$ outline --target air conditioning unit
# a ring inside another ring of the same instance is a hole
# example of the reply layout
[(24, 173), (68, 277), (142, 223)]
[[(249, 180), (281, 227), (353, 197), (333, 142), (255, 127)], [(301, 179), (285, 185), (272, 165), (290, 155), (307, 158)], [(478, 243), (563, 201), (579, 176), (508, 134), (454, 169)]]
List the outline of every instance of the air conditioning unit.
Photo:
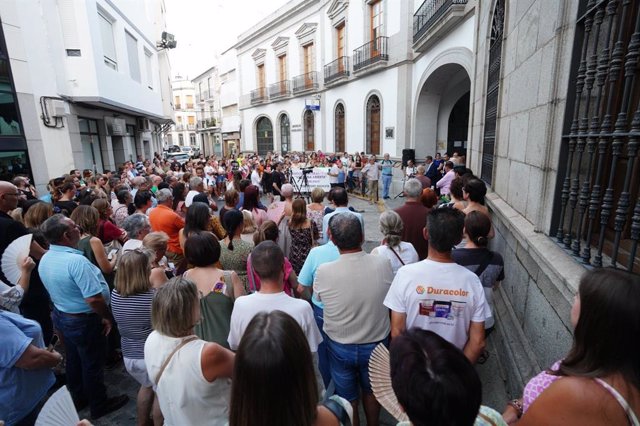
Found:
[(139, 132), (149, 132), (151, 129), (151, 124), (149, 120), (145, 118), (138, 118), (137, 121), (137, 127)]
[(51, 108), (51, 117), (60, 117), (69, 116), (70, 112), (69, 106), (67, 102), (63, 100), (53, 99), (50, 104)]
[(111, 117), (104, 117), (104, 119), (106, 130), (106, 134), (109, 136), (124, 136), (126, 133), (126, 123), (124, 119)]

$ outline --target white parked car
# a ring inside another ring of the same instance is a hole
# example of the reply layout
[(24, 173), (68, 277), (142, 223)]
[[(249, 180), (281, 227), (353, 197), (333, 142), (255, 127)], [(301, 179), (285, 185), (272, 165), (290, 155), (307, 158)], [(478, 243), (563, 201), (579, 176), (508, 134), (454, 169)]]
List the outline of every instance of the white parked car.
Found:
[(174, 153), (171, 153), (167, 154), (167, 159), (169, 162), (173, 162), (175, 160), (182, 165), (190, 160), (190, 157), (188, 153), (184, 152), (178, 152)]
[(193, 148), (190, 146), (182, 146), (181, 148), (182, 152), (187, 154), (190, 156), (188, 157), (193, 157), (194, 151), (193, 153)]

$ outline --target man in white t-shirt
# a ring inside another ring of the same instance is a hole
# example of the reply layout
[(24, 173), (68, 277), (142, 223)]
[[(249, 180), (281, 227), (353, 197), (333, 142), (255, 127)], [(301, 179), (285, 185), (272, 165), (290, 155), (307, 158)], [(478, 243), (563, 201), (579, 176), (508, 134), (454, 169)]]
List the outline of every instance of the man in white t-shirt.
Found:
[(193, 198), (197, 195), (204, 192), (204, 183), (202, 178), (195, 176), (190, 179), (189, 182), (190, 191), (188, 192), (184, 203), (187, 208), (190, 207), (193, 202)]
[(428, 257), (423, 261), (405, 266), (399, 269), (384, 301), (384, 305), (391, 309), (391, 332), (392, 338), (413, 327), (433, 331), (462, 350), (471, 362), (475, 363), (483, 352), (485, 345), (484, 321), (491, 316), (481, 283), (475, 274), (454, 262), (451, 257), (451, 249), (461, 241), (464, 224), (464, 214), (456, 209), (432, 209), (427, 218), (427, 226), (424, 231), (424, 236), (429, 242)]
[(251, 263), (254, 270), (260, 278), (261, 286), (260, 291), (247, 296), (240, 297), (235, 300), (231, 318), (230, 331), (228, 339), (229, 347), (236, 351), (245, 330), (254, 316), (260, 312), (270, 312), (276, 310), (282, 311), (290, 315), (298, 322), (305, 334), (312, 353), (316, 353), (319, 345), (323, 340), (314, 318), (312, 309), (309, 303), (301, 299), (294, 298), (286, 294), (283, 290), (284, 260), (284, 254), (277, 244), (271, 241), (264, 241), (254, 248), (251, 254)]

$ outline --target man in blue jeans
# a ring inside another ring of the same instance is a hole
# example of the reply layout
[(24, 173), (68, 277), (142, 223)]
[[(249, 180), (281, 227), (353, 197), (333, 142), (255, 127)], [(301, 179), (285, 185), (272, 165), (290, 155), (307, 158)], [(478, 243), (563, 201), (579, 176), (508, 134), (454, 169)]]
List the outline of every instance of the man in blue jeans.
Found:
[(338, 260), (320, 265), (316, 271), (313, 287), (315, 297), (324, 304), (324, 323), (323, 328), (327, 338), (331, 377), (335, 385), (337, 394), (346, 399), (352, 404), (354, 416), (353, 425), (359, 425), (358, 409), (360, 394), (362, 393), (367, 425), (378, 425), (380, 406), (373, 395), (368, 370), (368, 364), (371, 353), (378, 343), (387, 342), (390, 330), (389, 310), (382, 304), (393, 278), (390, 262), (384, 257), (368, 254), (362, 250), (363, 234), (359, 219), (351, 213), (345, 212), (332, 217), (329, 224), (330, 238), (340, 252)]
[(54, 307), (53, 317), (55, 328), (62, 334), (65, 344), (67, 358), (66, 369), (68, 387), (78, 411), (89, 405), (92, 419), (99, 418), (124, 406), (128, 400), (126, 394), (107, 399), (103, 368), (104, 370), (106, 336), (111, 330), (111, 316), (108, 305), (109, 299), (109, 289), (99, 269), (94, 265), (76, 248), (82, 231), (72, 220), (60, 214), (56, 214), (42, 223), (45, 236), (50, 243), (50, 249), (42, 258), (39, 269), (40, 276), (51, 297)]
[(392, 181), (393, 169), (393, 163), (390, 159), (389, 153), (385, 153), (383, 159), (380, 164), (381, 166), (383, 189), (383, 199), (390, 199), (389, 192)]

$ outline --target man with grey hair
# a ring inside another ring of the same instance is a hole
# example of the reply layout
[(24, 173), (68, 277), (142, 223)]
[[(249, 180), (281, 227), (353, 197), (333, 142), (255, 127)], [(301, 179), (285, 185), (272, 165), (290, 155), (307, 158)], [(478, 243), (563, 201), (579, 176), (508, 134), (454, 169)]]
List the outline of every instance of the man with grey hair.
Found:
[(147, 181), (145, 177), (139, 176), (137, 176), (132, 179), (131, 180), (131, 187), (132, 185), (131, 194), (134, 198), (137, 192), (137, 191), (141, 189), (142, 187), (146, 185)]
[(422, 189), (425, 189), (431, 187), (431, 179), (426, 176), (425, 173), (426, 171), (425, 166), (421, 165), (417, 167), (416, 172), (415, 179), (417, 179), (422, 185)]
[(171, 190), (164, 188), (157, 192), (158, 206), (149, 213), (149, 218), (153, 231), (164, 231), (169, 237), (166, 256), (168, 260), (178, 266), (184, 259), (183, 252), (179, 242), (179, 232), (185, 225), (184, 219), (177, 214), (173, 209), (173, 196)]
[(55, 327), (64, 339), (67, 359), (66, 364), (67, 385), (78, 411), (89, 404), (92, 418), (96, 419), (118, 409), (127, 403), (128, 398), (125, 394), (108, 399), (104, 382), (104, 366), (106, 350), (106, 337), (111, 331), (112, 319), (109, 307), (110, 294), (108, 286), (99, 268), (94, 265), (76, 248), (81, 236), (81, 230), (71, 219), (57, 213), (43, 223), (42, 228), (45, 236), (50, 243), (49, 251), (42, 257), (38, 271), (54, 305), (53, 320)]
[(412, 178), (407, 181), (404, 188), (405, 204), (394, 210), (399, 214), (402, 219), (404, 226), (401, 238), (404, 241), (411, 243), (418, 253), (420, 260), (427, 258), (428, 245), (423, 236), (423, 230), (426, 224), (426, 217), (430, 210), (420, 202), (420, 198), (422, 191), (422, 184), (418, 179)]
[(324, 305), (324, 330), (326, 334), (330, 363), (331, 377), (335, 384), (337, 394), (352, 403), (354, 416), (353, 424), (360, 424), (358, 416), (358, 407), (360, 392), (362, 390), (365, 414), (368, 424), (377, 424), (380, 410), (380, 406), (372, 393), (368, 370), (368, 362), (371, 353), (378, 343), (387, 341), (390, 331), (389, 310), (382, 305), (393, 278), (392, 268), (388, 259), (366, 253), (362, 250), (363, 234), (359, 219), (349, 211), (332, 216), (329, 223), (330, 239), (337, 247), (340, 254), (338, 260), (320, 265), (316, 271), (313, 287), (314, 293)]
[(193, 198), (197, 195), (204, 192), (204, 182), (202, 178), (195, 176), (190, 178), (189, 182), (189, 186), (190, 190), (185, 198), (185, 203), (184, 203), (187, 208), (190, 207), (193, 202)]
[(137, 213), (126, 218), (123, 223), (123, 229), (127, 232), (128, 238), (122, 248), (122, 253), (132, 250), (134, 250), (142, 246), (142, 241), (147, 234), (151, 231), (151, 226), (148, 218), (145, 214)]

